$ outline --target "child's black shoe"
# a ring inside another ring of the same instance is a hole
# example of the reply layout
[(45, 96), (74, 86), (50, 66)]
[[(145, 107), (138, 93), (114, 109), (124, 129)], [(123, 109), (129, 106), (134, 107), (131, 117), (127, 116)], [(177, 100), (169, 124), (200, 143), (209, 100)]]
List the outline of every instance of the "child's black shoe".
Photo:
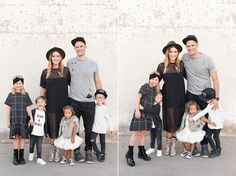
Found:
[(101, 153), (99, 157), (98, 161), (103, 162), (105, 161), (105, 154)]

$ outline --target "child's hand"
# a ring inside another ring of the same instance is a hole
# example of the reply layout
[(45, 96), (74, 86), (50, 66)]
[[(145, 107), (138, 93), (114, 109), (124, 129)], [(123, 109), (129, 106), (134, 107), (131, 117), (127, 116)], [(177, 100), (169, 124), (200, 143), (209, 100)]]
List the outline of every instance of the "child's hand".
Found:
[(211, 122), (210, 124), (215, 127), (216, 127), (216, 123), (212, 121)]
[(143, 110), (143, 106), (141, 105), (139, 105), (139, 109)]
[(71, 139), (71, 143), (74, 144), (75, 142), (75, 138), (72, 137)]
[(135, 110), (135, 118), (140, 119), (141, 115), (141, 114), (140, 110)]
[(34, 124), (34, 122), (32, 118), (31, 118), (29, 122), (32, 127)]

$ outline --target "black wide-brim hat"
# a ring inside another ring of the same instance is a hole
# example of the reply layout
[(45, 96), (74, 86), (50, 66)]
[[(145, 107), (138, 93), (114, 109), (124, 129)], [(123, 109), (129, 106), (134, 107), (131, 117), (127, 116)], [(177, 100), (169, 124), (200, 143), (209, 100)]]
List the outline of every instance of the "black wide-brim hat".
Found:
[(200, 100), (204, 101), (205, 102), (209, 101), (210, 100), (215, 98), (215, 90), (212, 88), (207, 88), (203, 90), (201, 95), (198, 96)]
[(49, 58), (50, 54), (56, 51), (57, 52), (61, 55), (62, 59), (64, 59), (66, 54), (65, 53), (63, 49), (56, 47), (55, 47), (51, 48), (51, 49), (47, 51), (46, 56), (47, 60), (49, 60)]
[(186, 43), (190, 40), (192, 40), (196, 42), (197, 44), (198, 42), (198, 41), (195, 35), (189, 35), (182, 40), (182, 41), (186, 46)]
[(165, 55), (167, 50), (167, 49), (171, 47), (174, 47), (178, 50), (179, 54), (182, 50), (182, 46), (179, 44), (175, 43), (175, 41), (172, 41), (168, 42), (168, 43), (162, 50)]

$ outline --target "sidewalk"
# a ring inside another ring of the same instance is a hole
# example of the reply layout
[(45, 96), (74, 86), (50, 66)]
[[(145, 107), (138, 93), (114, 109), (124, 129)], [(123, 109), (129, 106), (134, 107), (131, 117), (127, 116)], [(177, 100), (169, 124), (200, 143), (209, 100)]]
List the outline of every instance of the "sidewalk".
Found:
[(25, 153), (26, 165), (18, 165), (16, 166), (12, 164), (13, 153), (11, 144), (7, 143), (0, 143), (0, 176), (43, 176), (49, 176), (47, 175), (55, 176), (53, 175), (60, 176), (67, 176), (65, 175), (72, 176), (82, 175), (91, 176), (103, 176), (107, 175), (114, 176), (117, 174), (117, 143), (108, 143), (106, 146), (106, 150), (107, 154), (105, 162), (99, 162), (95, 159), (93, 163), (94, 164), (78, 163), (74, 166), (70, 166), (67, 164), (53, 163), (47, 162), (47, 156), (49, 148), (49, 144), (43, 144), (43, 154), (42, 158), (46, 160), (47, 165), (43, 166), (36, 164), (36, 159), (30, 163), (28, 160), (28, 143), (25, 149)]
[[(156, 153), (151, 155), (152, 159), (151, 161), (144, 161), (137, 158), (137, 147), (135, 148), (134, 157), (136, 163), (136, 167), (129, 167), (126, 162), (125, 156), (124, 156), (127, 151), (128, 147), (129, 139), (130, 135), (119, 135), (119, 176), (212, 176), (236, 176), (236, 152), (235, 148), (236, 144), (236, 137), (221, 137), (222, 149), (222, 154), (218, 157), (213, 159), (207, 158), (209, 159), (204, 159), (200, 157), (194, 157), (191, 159), (186, 159), (179, 156), (182, 151), (182, 148), (178, 142), (177, 149), (177, 155), (174, 157), (168, 156), (156, 157)], [(149, 137), (147, 137), (146, 144), (146, 148), (150, 147), (149, 146)], [(165, 138), (163, 140), (163, 147), (165, 146), (164, 142)]]

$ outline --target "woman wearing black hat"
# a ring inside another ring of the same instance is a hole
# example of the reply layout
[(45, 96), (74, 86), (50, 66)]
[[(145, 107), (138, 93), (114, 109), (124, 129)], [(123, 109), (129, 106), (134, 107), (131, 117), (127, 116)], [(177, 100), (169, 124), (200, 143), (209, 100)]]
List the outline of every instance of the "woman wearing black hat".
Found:
[(163, 97), (163, 130), (166, 131), (166, 149), (163, 153), (166, 155), (176, 156), (176, 151), (175, 147), (176, 143), (176, 131), (179, 129), (184, 111), (185, 101), (185, 88), (184, 81), (185, 71), (183, 63), (179, 58), (179, 54), (182, 50), (182, 46), (171, 40), (162, 50), (165, 55), (164, 62), (159, 64), (157, 70), (160, 74), (164, 82), (162, 89)]
[(60, 159), (59, 154), (59, 149), (58, 149), (53, 145), (54, 141), (58, 136), (59, 124), (63, 116), (62, 109), (64, 106), (68, 104), (68, 86), (70, 82), (70, 74), (68, 68), (64, 67), (63, 60), (65, 57), (65, 53), (62, 49), (57, 47), (53, 47), (46, 53), (46, 57), (49, 62), (48, 63), (48, 67), (42, 71), (40, 82), (40, 88), (41, 86), (40, 94), (41, 96), (45, 96), (47, 100), (47, 105), (46, 109), (48, 114), (48, 127), (49, 137), (51, 138), (51, 142), (52, 146), (50, 152), (49, 161), (52, 161), (59, 162)]

